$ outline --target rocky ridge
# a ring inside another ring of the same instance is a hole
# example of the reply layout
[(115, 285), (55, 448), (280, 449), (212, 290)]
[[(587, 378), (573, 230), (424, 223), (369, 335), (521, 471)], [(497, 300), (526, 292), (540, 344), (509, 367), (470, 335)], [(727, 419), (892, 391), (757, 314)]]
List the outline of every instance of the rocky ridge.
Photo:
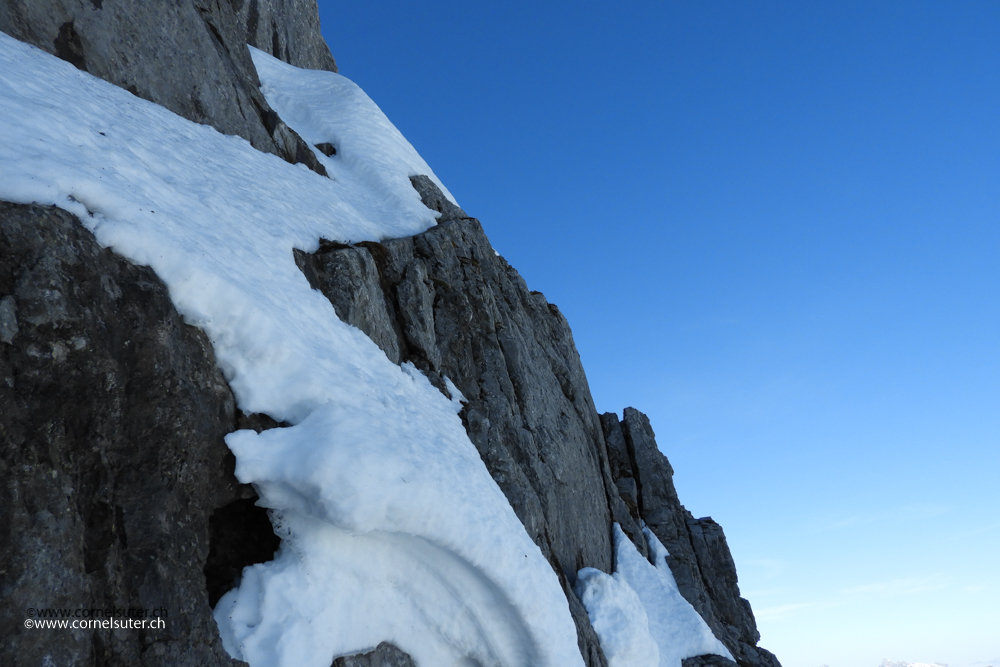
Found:
[[(134, 633), (122, 638), (94, 633), (23, 633), (20, 617), (4, 617), (3, 652), (26, 666), (48, 657), (74, 664), (235, 664), (220, 648), (210, 608), (247, 564), (267, 559), (277, 543), (262, 511), (253, 506), (253, 490), (237, 484), (222, 436), (235, 428), (278, 426), (266, 417), (239, 414), (203, 334), (182, 323), (157, 277), (101, 248), (73, 216), (53, 208), (1, 204), (0, 214), (0, 432), (5, 500), (1, 515), (0, 588), (11, 609), (32, 606), (165, 606), (172, 612), (169, 634)], [(325, 242), (317, 253), (295, 257), (310, 282), (330, 299), (341, 318), (365, 331), (394, 362), (415, 364), (446, 394), (450, 380), (467, 401), (461, 417), (484, 462), (560, 578), (578, 629), (580, 649), (589, 666), (606, 665), (592, 626), (570, 586), (581, 566), (612, 571), (611, 523), (619, 523), (643, 554), (647, 551), (639, 524), (645, 521), (669, 551), (678, 587), (743, 666), (778, 665), (774, 656), (756, 646), (758, 636), (749, 604), (739, 596), (735, 568), (720, 526), (710, 519), (695, 519), (678, 503), (669, 464), (657, 447), (647, 418), (636, 410), (598, 416), (566, 319), (493, 251), (479, 223), (449, 202), (425, 176), (412, 181), (427, 206), (441, 213), (439, 225), (416, 237), (348, 246)], [(245, 138), (258, 148), (306, 164), (313, 153), (266, 105), (242, 39), (297, 66), (336, 70), (318, 30), (315, 3), (307, 0), (189, 1), (176, 2), (167, 20), (141, 3), (1, 0), (0, 28), (188, 118)], [(367, 655), (338, 659), (335, 664), (404, 665), (409, 658), (386, 644)], [(164, 48), (178, 58), (159, 58)]]

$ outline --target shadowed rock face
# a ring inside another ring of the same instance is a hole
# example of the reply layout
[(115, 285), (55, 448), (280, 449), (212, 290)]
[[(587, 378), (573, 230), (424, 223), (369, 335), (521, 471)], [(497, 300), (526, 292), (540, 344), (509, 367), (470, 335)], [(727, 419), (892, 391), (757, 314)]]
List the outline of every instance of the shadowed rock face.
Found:
[(277, 155), (293, 163), (301, 162), (323, 175), (327, 174), (305, 142), (284, 123), (265, 101), (246, 43), (250, 43), (297, 66), (336, 71), (336, 66), (320, 34), (315, 0), (174, 0), (154, 3), (147, 0), (0, 0), (0, 30), (57, 56), (90, 73), (198, 123), (211, 125), (222, 133), (244, 137), (257, 149)]
[(229, 0), (236, 15), (238, 27), (245, 27), (247, 43), (283, 61), (300, 68), (324, 70), (338, 72), (337, 66), (328, 46), (321, 36), (318, 10), (315, 0)]
[[(204, 334), (181, 321), (162, 282), (147, 267), (137, 267), (99, 245), (74, 216), (56, 208), (0, 203), (0, 295), (16, 333), (0, 341), (0, 588), (6, 610), (0, 619), (0, 650), (5, 665), (235, 665), (220, 646), (202, 571), (210, 549), (209, 518), (215, 509), (254, 493), (232, 477), (234, 461), (222, 437), (238, 426), (233, 398)], [(23, 630), (28, 608), (139, 607), (167, 609), (165, 630)]]

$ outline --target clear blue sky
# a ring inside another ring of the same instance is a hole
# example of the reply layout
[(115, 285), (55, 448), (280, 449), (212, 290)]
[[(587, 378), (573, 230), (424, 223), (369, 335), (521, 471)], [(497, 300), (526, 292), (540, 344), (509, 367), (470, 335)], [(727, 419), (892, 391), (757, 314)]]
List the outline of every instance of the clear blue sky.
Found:
[(471, 214), (481, 219), (497, 250), (568, 316), (600, 411), (634, 406), (650, 414), (661, 448), (671, 458), (681, 499), (696, 516), (711, 515), (725, 526), (744, 590), (757, 612), (763, 644), (789, 667), (876, 667), (882, 659), (1000, 666), (1000, 2), (505, 2), (320, 2), (324, 33), (342, 70), (376, 101)]

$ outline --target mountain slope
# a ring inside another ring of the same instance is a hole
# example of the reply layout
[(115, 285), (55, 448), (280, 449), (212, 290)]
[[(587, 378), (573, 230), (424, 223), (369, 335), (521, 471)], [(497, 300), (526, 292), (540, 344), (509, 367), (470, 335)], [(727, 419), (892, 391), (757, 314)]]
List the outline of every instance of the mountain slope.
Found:
[[(3, 199), (50, 203), (75, 213), (101, 242), (156, 270), (185, 318), (206, 330), (215, 350), (159, 362), (154, 375), (209, 377), (221, 363), (244, 417), (217, 388), (218, 421), (197, 431), (211, 441), (171, 460), (218, 492), (177, 511), (184, 490), (172, 481), (146, 508), (159, 518), (177, 515), (186, 528), (161, 528), (164, 552), (183, 548), (173, 597), (186, 619), (168, 627), (173, 649), (154, 633), (106, 646), (97, 633), (62, 633), (60, 639), (85, 665), (137, 656), (151, 664), (201, 664), (200, 646), (225, 663), (204, 621), (243, 566), (258, 562), (216, 609), (229, 650), (256, 663), (306, 664), (393, 641), (429, 665), (465, 657), (483, 664), (568, 664), (605, 664), (596, 633), (571, 587), (582, 567), (613, 570), (612, 522), (620, 523), (643, 555), (650, 553), (639, 524), (645, 519), (684, 570), (674, 567), (680, 589), (741, 664), (777, 664), (754, 646), (757, 638), (721, 532), (684, 514), (669, 483), (669, 466), (626, 414), (625, 468), (612, 421), (598, 418), (565, 320), (492, 251), (479, 225), (461, 212), (390, 124), (368, 136), (385, 137), (388, 162), (371, 167), (379, 146), (353, 152), (350, 131), (368, 121), (350, 122), (327, 138), (273, 96), (264, 117), (303, 147), (300, 135), (330, 147), (300, 160), (316, 174), (264, 156), (237, 140), (175, 121), (153, 107), (6, 43), (5, 118), (31, 119), (2, 144)], [(164, 589), (144, 587), (149, 575), (129, 569), (151, 529), (127, 480), (157, 479), (143, 455), (105, 466), (103, 486), (87, 480), (72, 452), (89, 447), (108, 460), (108, 439), (94, 426), (102, 405), (29, 401), (35, 390), (21, 380), (30, 359), (38, 378), (58, 378), (61, 363), (85, 370), (77, 391), (87, 393), (103, 363), (81, 339), (114, 343), (110, 356), (126, 356), (133, 337), (104, 308), (84, 326), (106, 331), (68, 337), (62, 300), (77, 308), (93, 297), (64, 287), (31, 296), (43, 250), (24, 229), (52, 229), (55, 249), (66, 246), (68, 216), (43, 207), (4, 208), (5, 258), (4, 300), (5, 400), (23, 407), (4, 411), (5, 478), (12, 482), (3, 586), (29, 607), (69, 584), (41, 583), (42, 566), (19, 561), (39, 538), (73, 545), (61, 552), (82, 604), (163, 603)], [(63, 477), (76, 505), (47, 507), (59, 494), (42, 489), (25, 502), (26, 464), (44, 479)], [(187, 410), (170, 395), (113, 410), (116, 420)], [(269, 613), (282, 633), (301, 620), (307, 647), (287, 651), (266, 631)], [(221, 111), (215, 126), (270, 150), (252, 118), (242, 128)], [(267, 557), (276, 542), (250, 502), (257, 491), (283, 539), (276, 561)], [(244, 487), (225, 470), (220, 436), (239, 425), (253, 428), (228, 437)], [(69, 259), (78, 280), (101, 283), (104, 263)], [(291, 42), (316, 43), (309, 23), (278, 25)], [(277, 608), (250, 588), (272, 581), (289, 595)], [(413, 568), (401, 597), (379, 597), (394, 574)], [(62, 650), (59, 643), (11, 632), (30, 651)], [(171, 36), (198, 41), (215, 13)], [(181, 91), (199, 86), (199, 69), (177, 70)], [(255, 91), (257, 73), (228, 69), (242, 88)], [(404, 599), (417, 604), (411, 613), (379, 614), (365, 603), (399, 609)], [(165, 438), (188, 437), (168, 419), (155, 429)], [(57, 314), (33, 319), (32, 298), (40, 299)], [(6, 3), (0, 22), (24, 16), (22, 5)], [(442, 619), (475, 618), (474, 626), (445, 629)], [(352, 585), (357, 594), (339, 599), (323, 592)], [(218, 6), (211, 10), (236, 25), (241, 15)], [(142, 385), (128, 365), (119, 383)], [(287, 587), (296, 571), (313, 583)], [(48, 515), (65, 517), (64, 526), (52, 530)], [(465, 572), (464, 585), (440, 584)], [(359, 96), (364, 120), (375, 114)], [(321, 617), (327, 630), (306, 632)], [(354, 615), (379, 622), (352, 625)], [(393, 564), (372, 564), (380, 552)], [(141, 30), (142, 12), (128, 19)], [(276, 106), (298, 133), (277, 118)]]

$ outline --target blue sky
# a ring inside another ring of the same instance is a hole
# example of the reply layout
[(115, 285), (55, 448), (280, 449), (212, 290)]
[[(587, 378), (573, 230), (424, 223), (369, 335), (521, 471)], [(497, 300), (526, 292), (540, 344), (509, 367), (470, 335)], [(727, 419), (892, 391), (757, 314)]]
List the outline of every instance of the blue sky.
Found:
[(481, 219), (497, 250), (568, 316), (600, 411), (633, 406), (649, 413), (661, 447), (673, 462), (680, 498), (696, 516), (711, 515), (725, 527), (739, 570), (742, 590), (757, 612), (762, 641), (788, 667), (876, 667), (883, 658), (955, 665), (1000, 664), (1000, 121), (1000, 4), (993, 2), (562, 2), (532, 3), (320, 2), (324, 33), (342, 70), (376, 101), (471, 214)]

